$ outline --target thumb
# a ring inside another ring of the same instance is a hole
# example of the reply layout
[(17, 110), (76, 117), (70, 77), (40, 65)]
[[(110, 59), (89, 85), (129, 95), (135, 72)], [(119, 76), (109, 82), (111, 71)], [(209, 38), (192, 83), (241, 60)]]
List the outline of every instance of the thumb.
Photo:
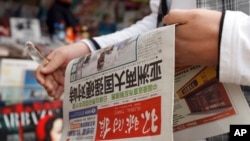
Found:
[(188, 10), (174, 9), (175, 10), (171, 10), (168, 14), (164, 16), (163, 21), (164, 23), (168, 25), (175, 24), (185, 24), (189, 18), (190, 18), (188, 13), (190, 13), (186, 11)]
[(59, 58), (55, 52), (53, 52), (47, 56), (47, 59), (50, 61), (48, 62), (44, 61), (46, 60), (42, 61), (47, 63), (42, 63), (44, 66), (41, 70), (43, 73), (48, 74), (53, 72), (59, 68), (64, 63), (64, 59)]

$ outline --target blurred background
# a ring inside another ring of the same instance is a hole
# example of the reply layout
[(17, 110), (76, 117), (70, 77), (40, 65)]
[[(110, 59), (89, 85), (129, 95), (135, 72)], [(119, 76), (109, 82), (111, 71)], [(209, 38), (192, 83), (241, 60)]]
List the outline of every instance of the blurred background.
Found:
[(37, 83), (34, 72), (39, 63), (34, 62), (29, 56), (25, 47), (25, 41), (31, 41), (40, 47), (47, 47), (52, 49), (81, 40), (82, 39), (114, 32), (130, 25), (139, 20), (150, 12), (148, 0), (0, 0), (0, 89), (0, 141), (34, 141), (44, 137), (47, 133), (41, 132), (43, 127), (50, 124), (58, 117), (62, 119), (62, 100), (54, 101), (49, 97), (44, 89)]

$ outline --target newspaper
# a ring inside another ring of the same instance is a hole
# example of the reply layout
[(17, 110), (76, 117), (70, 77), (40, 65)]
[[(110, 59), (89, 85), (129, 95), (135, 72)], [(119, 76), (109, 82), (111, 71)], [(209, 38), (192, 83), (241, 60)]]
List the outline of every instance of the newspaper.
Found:
[(235, 124), (250, 124), (249, 115), (249, 107), (242, 91), (238, 85), (230, 84), (226, 84), (220, 83), (216, 77), (216, 70), (214, 67), (202, 66), (191, 66), (189, 67), (176, 69), (175, 76), (175, 89), (174, 106), (173, 125), (174, 137), (175, 141), (192, 141), (225, 133), (229, 133), (230, 125)]
[(82, 141), (105, 140), (137, 141), (141, 140), (145, 141), (162, 140), (173, 141), (172, 117), (173, 113), (174, 83), (174, 36), (175, 26), (167, 26), (140, 35), (115, 45), (105, 48), (93, 53), (76, 59), (70, 62), (67, 67), (65, 79), (65, 86), (63, 109), (64, 124), (62, 140)]
[(175, 25), (159, 28), (142, 34), (137, 37), (132, 38), (125, 41), (71, 61), (66, 70), (64, 101), (63, 109), (64, 119), (64, 127), (62, 141), (71, 140), (77, 141), (81, 140), (94, 141), (92, 140), (150, 141), (154, 140), (165, 141), (193, 141), (229, 132), (230, 124), (246, 124), (250, 123), (249, 114), (249, 107), (239, 86), (231, 84), (221, 84), (216, 77), (216, 70), (214, 67), (202, 66), (192, 66), (181, 68), (174, 68), (174, 37)]

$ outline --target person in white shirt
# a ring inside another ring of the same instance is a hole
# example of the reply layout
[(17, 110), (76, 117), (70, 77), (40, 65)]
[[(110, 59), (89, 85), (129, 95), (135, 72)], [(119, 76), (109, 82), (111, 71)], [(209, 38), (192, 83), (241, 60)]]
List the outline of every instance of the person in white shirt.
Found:
[[(58, 100), (63, 92), (64, 82), (64, 73), (67, 63), (71, 60), (94, 51), (128, 39), (139, 34), (156, 28), (159, 22), (157, 19), (160, 19), (170, 11), (170, 14), (163, 19), (166, 24), (179, 23), (176, 29), (176, 66), (182, 66), (194, 64), (207, 65), (219, 65), (219, 78), (221, 82), (224, 82), (240, 84), (250, 84), (250, 77), (248, 73), (250, 68), (247, 62), (249, 54), (250, 39), (249, 28), (250, 21), (249, 16), (241, 12), (225, 11), (224, 15), (220, 12), (212, 11), (191, 11), (187, 13), (180, 11), (176, 11), (171, 9), (186, 9), (205, 8), (219, 11), (230, 10), (240, 10), (249, 15), (250, 0), (242, 0), (239, 5), (237, 1), (231, 2), (231, 0), (223, 1), (214, 1), (198, 0), (194, 2), (194, 0), (188, 0), (184, 1), (180, 0), (171, 1), (171, 0), (162, 1), (163, 5), (160, 6), (160, 0), (150, 0), (150, 7), (152, 12), (147, 16), (133, 25), (120, 31), (108, 35), (96, 37), (89, 39), (85, 39), (79, 42), (66, 46), (60, 47), (55, 50), (47, 57), (50, 61), (47, 65), (41, 64), (36, 71), (36, 76), (39, 83), (47, 90), (48, 94)], [(190, 37), (190, 40), (177, 40), (183, 36), (186, 37)], [(203, 38), (197, 42), (188, 42), (194, 39), (198, 39)], [(162, 7), (162, 14), (157, 10)], [(191, 45), (185, 48), (187, 42)], [(194, 59), (191, 57), (198, 54)], [(200, 34), (193, 34), (194, 31)], [(225, 22), (221, 22), (222, 19)]]

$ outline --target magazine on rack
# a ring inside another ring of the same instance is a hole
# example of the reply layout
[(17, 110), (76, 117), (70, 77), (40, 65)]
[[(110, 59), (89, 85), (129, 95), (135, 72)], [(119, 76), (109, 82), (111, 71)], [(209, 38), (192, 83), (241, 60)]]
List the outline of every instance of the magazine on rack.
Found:
[[(41, 126), (42, 123), (45, 127), (48, 122), (44, 122), (43, 119), (46, 117), (51, 115), (61, 117), (62, 119), (62, 101), (47, 101), (45, 102), (36, 102), (22, 103), (14, 104), (6, 106), (0, 108), (0, 140), (3, 141), (37, 141), (37, 135), (38, 135), (36, 131), (39, 124), (39, 127)], [(39, 128), (39, 131), (42, 135), (44, 128)]]
[(8, 105), (9, 105), (21, 102), (24, 100), (23, 94), (23, 90), (26, 84), (24, 82), (26, 75), (25, 75), (27, 70), (34, 70), (37, 68), (38, 64), (35, 62), (31, 60), (25, 59), (18, 59), (6, 58), (2, 58), (0, 62), (0, 91), (2, 99)]
[(87, 140), (91, 141), (96, 140), (145, 141), (161, 140), (172, 141), (192, 141), (229, 132), (229, 124), (244, 124), (249, 123), (249, 108), (240, 87), (232, 84), (221, 84), (216, 78), (216, 72), (214, 67), (194, 66), (179, 68), (174, 68), (174, 45), (175, 25), (159, 28), (142, 34), (138, 36), (125, 41), (89, 54), (71, 61), (67, 67), (65, 79), (65, 87), (63, 112), (64, 116), (64, 127), (62, 140)]

